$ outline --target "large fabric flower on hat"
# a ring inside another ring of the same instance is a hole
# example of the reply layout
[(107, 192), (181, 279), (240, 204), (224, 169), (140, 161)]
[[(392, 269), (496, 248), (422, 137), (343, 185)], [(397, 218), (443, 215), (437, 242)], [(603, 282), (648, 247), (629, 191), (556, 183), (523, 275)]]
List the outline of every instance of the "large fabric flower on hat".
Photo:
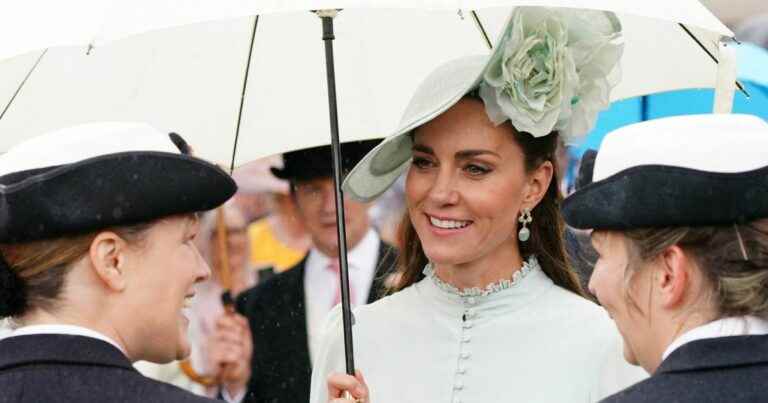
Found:
[(512, 20), (490, 60), (479, 89), (489, 117), (497, 125), (509, 120), (517, 130), (527, 132), (539, 138), (557, 130), (569, 141), (588, 133), (594, 125), (599, 111), (607, 108), (610, 102), (610, 91), (619, 81), (620, 71), (619, 62), (623, 52), (621, 25), (615, 14), (603, 11), (518, 7), (513, 13)]

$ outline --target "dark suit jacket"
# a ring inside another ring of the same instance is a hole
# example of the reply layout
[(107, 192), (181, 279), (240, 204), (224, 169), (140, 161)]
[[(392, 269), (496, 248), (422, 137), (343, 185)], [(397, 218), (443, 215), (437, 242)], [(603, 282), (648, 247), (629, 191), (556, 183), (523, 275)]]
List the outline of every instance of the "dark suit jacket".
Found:
[[(298, 265), (240, 294), (237, 300), (237, 310), (248, 318), (253, 337), (252, 375), (244, 402), (251, 403), (303, 403), (309, 400), (311, 376), (311, 367), (307, 332), (304, 288), (305, 258)], [(395, 265), (396, 255), (394, 248), (381, 242), (379, 252), (376, 275), (370, 292), (368, 302), (373, 302), (382, 296), (385, 277)]]
[(139, 403), (155, 402), (160, 403), (203, 403), (216, 401), (195, 395), (174, 386), (147, 378), (134, 369), (128, 359), (118, 349), (106, 342), (88, 337), (68, 335), (43, 334), (10, 337), (0, 341), (0, 403), (22, 402), (39, 403), (112, 402)]
[(653, 376), (604, 400), (604, 403), (757, 403), (768, 402), (768, 336), (735, 336), (695, 341), (685, 344), (673, 352), (661, 365)]

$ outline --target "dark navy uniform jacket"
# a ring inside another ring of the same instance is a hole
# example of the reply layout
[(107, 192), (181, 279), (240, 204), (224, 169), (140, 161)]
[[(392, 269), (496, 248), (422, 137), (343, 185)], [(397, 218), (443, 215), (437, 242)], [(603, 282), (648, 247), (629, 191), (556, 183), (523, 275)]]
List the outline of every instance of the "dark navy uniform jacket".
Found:
[(603, 403), (768, 403), (768, 335), (762, 336), (735, 336), (698, 340), (683, 345), (669, 355), (651, 377), (604, 400)]
[(0, 403), (32, 402), (37, 403), (113, 402), (140, 403), (159, 402), (168, 403), (207, 403), (216, 401), (195, 395), (172, 385), (153, 380), (140, 374), (122, 352), (107, 342), (98, 339), (74, 335), (38, 334), (9, 337), (0, 341)]

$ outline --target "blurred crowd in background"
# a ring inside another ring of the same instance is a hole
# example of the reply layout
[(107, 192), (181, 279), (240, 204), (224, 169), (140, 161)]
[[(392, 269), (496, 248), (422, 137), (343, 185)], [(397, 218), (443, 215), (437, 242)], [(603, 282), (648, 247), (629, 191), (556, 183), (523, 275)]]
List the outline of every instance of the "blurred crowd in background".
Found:
[[(236, 294), (296, 265), (303, 259), (312, 245), (311, 237), (296, 212), (296, 205), (288, 181), (276, 179), (269, 168), (281, 166), (281, 156), (273, 156), (243, 166), (235, 170), (234, 177), (239, 187), (237, 195), (222, 208), (227, 235), (229, 264), (231, 272), (232, 293)], [(223, 314), (224, 308), (220, 301), (222, 289), (216, 268), (221, 266), (217, 252), (217, 210), (204, 215), (197, 243), (201, 253), (211, 266), (213, 275), (208, 281), (199, 286), (192, 310), (194, 318), (190, 331), (194, 345), (191, 362), (198, 372), (205, 373), (207, 338), (213, 333), (214, 321)], [(733, 29), (738, 39), (768, 49), (768, 3), (764, 0), (702, 0), (716, 15)], [(397, 246), (397, 228), (404, 211), (403, 185), (402, 180), (369, 209), (370, 221), (384, 242)], [(219, 392), (194, 381), (184, 374), (178, 362), (162, 365), (139, 362), (135, 365), (146, 375), (169, 382), (201, 394), (215, 395)], [(574, 266), (578, 271), (583, 282), (588, 280), (592, 257), (588, 240), (576, 231), (570, 231), (567, 238)], [(568, 147), (562, 146), (558, 155), (562, 176), (562, 188), (566, 195), (578, 187), (578, 174), (581, 156), (571, 152)], [(0, 325), (0, 335), (7, 331)]]

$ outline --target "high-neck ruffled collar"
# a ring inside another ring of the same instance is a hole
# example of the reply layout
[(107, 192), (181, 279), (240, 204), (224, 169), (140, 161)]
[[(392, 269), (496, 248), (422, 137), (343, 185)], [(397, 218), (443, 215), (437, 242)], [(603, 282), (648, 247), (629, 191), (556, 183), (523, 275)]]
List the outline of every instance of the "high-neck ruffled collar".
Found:
[(433, 265), (427, 265), (424, 269), (425, 278), (415, 285), (414, 291), (422, 295), (428, 303), (433, 304), (438, 312), (442, 312), (452, 317), (461, 318), (462, 314), (469, 311), (477, 312), (485, 320), (489, 320), (498, 315), (504, 315), (529, 305), (540, 295), (553, 287), (553, 283), (542, 270), (536, 258), (531, 256), (511, 278), (494, 283), (482, 288), (472, 288), (460, 290), (440, 279), (436, 274)]
[(447, 293), (462, 297), (482, 297), (491, 295), (513, 287), (520, 283), (528, 274), (535, 270), (542, 270), (536, 257), (532, 255), (524, 262), (522, 267), (513, 274), (512, 279), (504, 279), (490, 284), (483, 288), (477, 287), (462, 289), (461, 290), (450, 284), (440, 279), (436, 273), (432, 263), (427, 264), (422, 273), (428, 278), (439, 288)]

